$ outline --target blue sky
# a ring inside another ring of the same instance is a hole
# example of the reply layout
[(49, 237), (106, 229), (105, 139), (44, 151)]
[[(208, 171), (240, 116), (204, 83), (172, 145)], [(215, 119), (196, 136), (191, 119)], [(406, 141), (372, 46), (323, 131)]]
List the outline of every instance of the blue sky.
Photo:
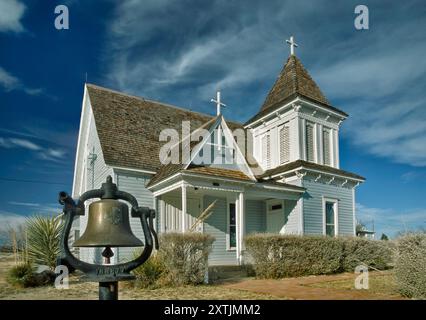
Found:
[[(354, 9), (359, 1), (185, 1), (159, 0), (129, 1), (42, 1), (0, 0), (0, 223), (22, 221), (24, 216), (36, 213), (48, 214), (58, 211), (57, 194), (61, 189), (71, 191), (72, 178), (85, 74), (89, 82), (214, 115), (216, 107), (209, 102), (218, 87), (222, 90), (222, 98), (230, 107), (224, 110), (225, 118), (244, 122), (258, 110), (289, 54), (284, 40), (293, 34), (299, 45), (295, 52), (332, 104), (350, 114), (341, 131), (341, 168), (366, 176), (367, 181), (357, 189), (357, 209), (359, 218), (369, 224), (374, 219), (377, 232), (394, 235), (399, 231), (426, 228), (426, 58), (426, 7), (423, 1), (362, 1), (370, 10), (370, 29), (359, 31), (354, 28)], [(54, 26), (54, 7), (59, 4), (68, 5), (70, 15), (70, 30), (56, 30)]]

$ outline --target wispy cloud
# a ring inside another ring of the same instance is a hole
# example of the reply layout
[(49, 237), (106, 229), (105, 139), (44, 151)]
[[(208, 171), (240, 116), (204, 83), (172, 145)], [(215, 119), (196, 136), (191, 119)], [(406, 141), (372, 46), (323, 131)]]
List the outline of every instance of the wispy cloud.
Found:
[(416, 182), (420, 180), (424, 181), (426, 178), (426, 171), (418, 170), (416, 171), (409, 171), (401, 175), (401, 181), (402, 179), (403, 183), (407, 183)]
[[(422, 19), (418, 9), (422, 4), (418, 1), (406, 1), (398, 6), (398, 11), (377, 1), (371, 1), (371, 24), (375, 26), (364, 32), (357, 32), (353, 26), (353, 5), (343, 2), (333, 4), (333, 11), (326, 5), (304, 1), (295, 2), (272, 0), (266, 5), (253, 1), (209, 1), (190, 9), (191, 1), (177, 2), (168, 0), (139, 2), (129, 0), (118, 3), (110, 25), (105, 54), (109, 85), (131, 93), (185, 106), (195, 103), (201, 111), (213, 113), (213, 108), (208, 102), (216, 89), (220, 88), (230, 107), (226, 112), (236, 120), (244, 121), (257, 112), (288, 54), (284, 39), (293, 34), (300, 45), (297, 53), (329, 99), (338, 107), (349, 113), (350, 117), (343, 126), (342, 134), (361, 150), (396, 162), (418, 166), (426, 166), (426, 97), (426, 61), (423, 56), (426, 51), (426, 20)], [(331, 19), (334, 23), (322, 23)]]
[(356, 215), (358, 220), (368, 224), (371, 229), (373, 221), (374, 221), (377, 237), (384, 233), (391, 236), (395, 236), (399, 233), (402, 232), (418, 230), (421, 228), (426, 228), (426, 209), (408, 209), (403, 211), (387, 208), (378, 208), (368, 207), (362, 204), (358, 203), (356, 205)]
[(12, 138), (0, 137), (0, 148), (12, 149), (15, 148), (25, 149), (30, 151), (35, 152), (36, 156), (44, 160), (57, 161), (61, 160), (66, 156), (66, 151), (58, 148), (56, 149), (48, 147), (44, 147), (34, 142), (27, 139), (17, 138)]
[(5, 211), (0, 210), (0, 231), (6, 229), (10, 227), (15, 227), (25, 222), (27, 218), (26, 216), (13, 213)]
[(21, 2), (17, 0), (2, 0), (0, 3), (0, 32), (20, 32), (25, 31), (21, 21), (23, 17), (26, 10), (26, 6)]
[(7, 92), (14, 91), (12, 90), (17, 90), (22, 91), (29, 95), (33, 95), (35, 96), (39, 95), (43, 93), (43, 89), (39, 88), (31, 88), (22, 83), (22, 81), (13, 75), (8, 72), (3, 68), (0, 65), (0, 87), (4, 87), (2, 88)]
[(9, 201), (8, 204), (14, 206), (20, 207), (24, 207), (29, 208), (27, 209), (31, 211), (28, 213), (35, 214), (55, 214), (61, 211), (59, 204), (49, 203), (35, 203), (16, 201)]

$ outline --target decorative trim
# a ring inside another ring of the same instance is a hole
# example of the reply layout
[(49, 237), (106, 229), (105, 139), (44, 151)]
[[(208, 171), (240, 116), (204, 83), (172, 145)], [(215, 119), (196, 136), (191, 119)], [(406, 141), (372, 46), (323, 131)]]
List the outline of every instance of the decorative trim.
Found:
[(297, 170), (295, 172), (298, 178), (301, 179), (305, 176), (306, 176), (307, 172), (306, 171), (304, 172), (303, 173)]
[(331, 176), (333, 177), (327, 182), (327, 184), (331, 184), (335, 179), (335, 176)]

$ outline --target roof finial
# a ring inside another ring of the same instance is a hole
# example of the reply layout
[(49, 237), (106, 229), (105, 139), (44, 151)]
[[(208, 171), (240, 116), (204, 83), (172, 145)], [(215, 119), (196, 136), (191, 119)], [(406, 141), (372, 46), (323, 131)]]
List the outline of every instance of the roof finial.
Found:
[(221, 95), (219, 90), (218, 89), (216, 99), (211, 99), (211, 102), (215, 102), (217, 107), (217, 115), (220, 115), (221, 113), (221, 106), (227, 107), (226, 106), (226, 104), (222, 103), (221, 100)]
[(290, 49), (291, 55), (295, 55), (295, 54), (294, 50), (295, 52), (294, 48), (299, 46), (295, 43), (293, 35), (292, 37), (291, 35), (290, 40), (286, 40), (286, 42), (290, 45)]

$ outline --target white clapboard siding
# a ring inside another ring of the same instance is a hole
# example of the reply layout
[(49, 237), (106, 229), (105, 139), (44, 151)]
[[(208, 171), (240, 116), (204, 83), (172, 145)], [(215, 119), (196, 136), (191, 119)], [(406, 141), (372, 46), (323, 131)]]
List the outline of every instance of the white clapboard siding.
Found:
[(280, 131), (280, 164), (284, 164), (290, 160), (290, 128), (287, 126), (283, 126)]
[(306, 126), (306, 151), (307, 161), (311, 161), (311, 162), (315, 161), (314, 154), (314, 128), (313, 124), (309, 123), (307, 123)]
[(353, 198), (352, 189), (329, 184), (322, 183), (304, 179), (303, 181), (303, 185), (306, 189), (303, 199), (304, 230), (306, 234), (323, 234), (323, 198), (335, 199), (338, 200), (338, 229), (339, 235), (353, 235), (354, 226), (353, 223)]
[(324, 130), (323, 133), (323, 154), (324, 164), (327, 165), (331, 165), (330, 146), (330, 131), (328, 130)]
[[(133, 195), (137, 199), (139, 206), (153, 208), (154, 204), (154, 200), (153, 195), (145, 186), (150, 181), (150, 176), (137, 173), (133, 173), (117, 172), (117, 186), (121, 191), (125, 191)], [(133, 232), (136, 236), (144, 241), (144, 236), (141, 224), (140, 219), (136, 218), (130, 218), (130, 222), (131, 228)], [(118, 260), (121, 261), (127, 260), (131, 258), (136, 248), (118, 248)]]

